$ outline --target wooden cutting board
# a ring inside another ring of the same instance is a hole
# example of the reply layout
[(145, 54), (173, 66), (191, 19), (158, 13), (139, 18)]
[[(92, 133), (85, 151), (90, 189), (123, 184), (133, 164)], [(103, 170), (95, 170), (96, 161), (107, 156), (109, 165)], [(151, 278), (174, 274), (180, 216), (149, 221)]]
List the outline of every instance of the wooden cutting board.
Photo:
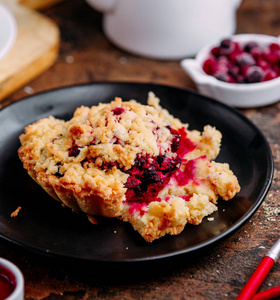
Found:
[(60, 2), (61, 2), (66, 0), (19, 0), (18, 3), (22, 4), (30, 8), (38, 10), (42, 10), (47, 8), (51, 6)]
[(57, 25), (51, 20), (42, 14), (19, 3), (18, 0), (2, 0), (1, 2), (12, 12), (15, 17), (17, 24), (17, 37), (13, 46), (9, 52), (0, 62), (0, 101), (4, 99), (11, 94), (29, 82), (50, 67), (55, 61), (58, 54), (60, 35)]

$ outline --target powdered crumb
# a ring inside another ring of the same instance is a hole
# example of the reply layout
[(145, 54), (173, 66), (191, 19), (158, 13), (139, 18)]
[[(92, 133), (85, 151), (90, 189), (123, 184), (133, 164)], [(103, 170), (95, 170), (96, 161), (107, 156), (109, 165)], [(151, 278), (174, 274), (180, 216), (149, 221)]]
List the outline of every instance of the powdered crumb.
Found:
[(210, 217), (206, 219), (209, 221), (214, 221), (214, 217)]
[(65, 59), (66, 63), (71, 64), (74, 62), (74, 57), (70, 55), (68, 55), (68, 57), (67, 55)]
[(34, 89), (32, 87), (28, 86), (24, 87), (24, 89), (25, 93), (29, 94), (33, 94), (34, 93)]

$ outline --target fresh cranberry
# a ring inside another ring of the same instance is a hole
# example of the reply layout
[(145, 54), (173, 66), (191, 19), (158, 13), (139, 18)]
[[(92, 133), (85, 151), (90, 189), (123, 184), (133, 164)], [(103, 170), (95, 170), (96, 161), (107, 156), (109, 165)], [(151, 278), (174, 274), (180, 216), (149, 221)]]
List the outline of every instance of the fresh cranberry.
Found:
[(280, 45), (276, 43), (272, 43), (269, 45), (269, 49), (272, 51), (280, 51)]
[(217, 61), (213, 58), (208, 58), (203, 64), (203, 69), (205, 73), (209, 75), (213, 75), (217, 70), (218, 69), (218, 65)]
[(272, 68), (277, 74), (279, 77), (280, 75), (280, 67), (277, 63), (277, 65), (273, 65)]
[(261, 57), (260, 57), (258, 58), (257, 59), (257, 65), (261, 67), (263, 70), (270, 69), (270, 65), (268, 61)]
[(234, 65), (229, 69), (229, 73), (228, 71), (229, 75), (231, 75), (233, 77), (236, 82), (237, 82), (238, 74), (240, 73), (240, 69), (239, 66), (235, 65)]
[(215, 47), (211, 49), (211, 53), (215, 58), (216, 56), (216, 58), (220, 56), (220, 47)]
[(251, 48), (250, 54), (256, 59), (260, 58), (261, 56), (262, 58), (262, 49), (258, 48), (253, 48), (252, 50)]
[(265, 74), (264, 80), (266, 81), (277, 78), (278, 75), (277, 74), (274, 70), (270, 69), (271, 70), (268, 70)]
[(279, 62), (280, 58), (280, 57), (279, 53), (275, 51), (273, 52), (269, 51), (265, 51), (263, 55), (263, 56), (269, 63), (273, 65), (273, 64), (277, 64)]
[(227, 58), (223, 57), (222, 57), (218, 59), (218, 66), (217, 70), (214, 74), (218, 72), (221, 73), (227, 73), (229, 70), (230, 63)]

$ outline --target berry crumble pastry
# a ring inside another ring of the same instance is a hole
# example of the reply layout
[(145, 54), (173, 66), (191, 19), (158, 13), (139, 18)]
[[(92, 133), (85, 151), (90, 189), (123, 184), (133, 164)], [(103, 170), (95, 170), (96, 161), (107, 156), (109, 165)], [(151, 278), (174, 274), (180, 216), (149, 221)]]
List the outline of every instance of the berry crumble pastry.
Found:
[(60, 120), (50, 116), (26, 127), (24, 132), (20, 137), (21, 146), (18, 151), (19, 156), (30, 176), (54, 198), (75, 211), (82, 211), (90, 216), (102, 215), (106, 217), (116, 217), (131, 224), (146, 241), (150, 242), (167, 234), (176, 235), (182, 231), (187, 223), (198, 225), (202, 219), (215, 211), (218, 198), (226, 200), (233, 198), (240, 188), (237, 178), (226, 163), (219, 163), (214, 161), (220, 150), (222, 134), (212, 126), (206, 125), (202, 132), (188, 129), (188, 124), (182, 124), (180, 120), (175, 118), (159, 105), (159, 100), (151, 91), (148, 96), (148, 105), (143, 105), (133, 100), (127, 101), (117, 98), (110, 103), (101, 103), (90, 108), (83, 106), (76, 109), (72, 118), (68, 121)]

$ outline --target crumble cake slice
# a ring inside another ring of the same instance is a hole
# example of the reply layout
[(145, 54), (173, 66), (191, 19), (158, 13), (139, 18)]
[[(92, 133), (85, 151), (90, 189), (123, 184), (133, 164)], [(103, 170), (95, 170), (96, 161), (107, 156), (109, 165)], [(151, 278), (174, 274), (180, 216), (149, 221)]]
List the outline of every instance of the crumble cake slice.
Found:
[(66, 121), (57, 119), (52, 116), (42, 119), (26, 127), (24, 133), (20, 135), (21, 146), (18, 151), (19, 156), (30, 176), (54, 198), (76, 211), (81, 211), (91, 216), (117, 217), (130, 223), (143, 237), (146, 241), (150, 242), (167, 234), (176, 235), (182, 231), (187, 223), (198, 225), (204, 217), (217, 210), (218, 197), (229, 201), (240, 189), (238, 181), (227, 163), (220, 163), (213, 161), (219, 153), (222, 135), (216, 128), (206, 125), (202, 132), (188, 129), (188, 124), (184, 124), (159, 105), (159, 100), (151, 91), (148, 96), (148, 105), (143, 105), (133, 100), (127, 101), (117, 98), (109, 103), (101, 103), (90, 108), (83, 106), (76, 109), (72, 119)]

